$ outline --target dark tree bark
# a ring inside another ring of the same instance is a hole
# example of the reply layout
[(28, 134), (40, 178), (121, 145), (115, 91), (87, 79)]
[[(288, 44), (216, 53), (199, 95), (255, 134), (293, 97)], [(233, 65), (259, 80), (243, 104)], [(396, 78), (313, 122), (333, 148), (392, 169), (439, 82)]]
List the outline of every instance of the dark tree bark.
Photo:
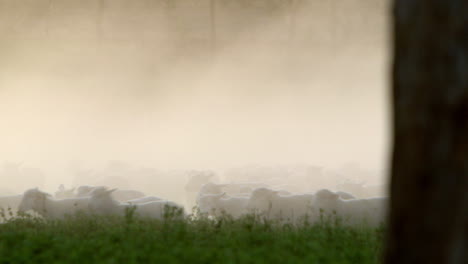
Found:
[(426, 263), (468, 263), (468, 0), (394, 0), (394, 50), (393, 83), (394, 144), (392, 164), (391, 197), (388, 238), (385, 259), (387, 264)]

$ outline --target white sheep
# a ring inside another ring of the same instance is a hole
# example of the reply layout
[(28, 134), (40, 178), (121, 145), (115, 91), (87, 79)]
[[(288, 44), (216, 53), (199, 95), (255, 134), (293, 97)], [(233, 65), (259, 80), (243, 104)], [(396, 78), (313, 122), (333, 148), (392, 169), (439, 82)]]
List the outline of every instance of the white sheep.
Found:
[(160, 201), (164, 199), (158, 197), (152, 196), (148, 196), (146, 197), (125, 201), (125, 203), (134, 204), (140, 204), (149, 202)]
[(58, 199), (54, 199), (50, 194), (43, 192), (36, 188), (34, 189), (27, 190), (24, 194), (18, 209), (19, 212), (25, 212), (30, 210), (34, 211), (43, 217), (47, 219), (62, 219), (68, 216), (72, 216), (80, 212), (88, 213), (89, 198), (78, 198)]
[(197, 205), (200, 206), (201, 198), (202, 197), (208, 195), (219, 195), (224, 193), (223, 188), (226, 185), (224, 184), (220, 184), (209, 182), (207, 183), (202, 185), (197, 195), (195, 200)]
[(134, 190), (123, 190), (117, 189), (112, 195), (115, 200), (122, 202), (130, 200), (142, 198), (146, 197), (146, 195), (142, 192)]
[(266, 185), (258, 183), (232, 183), (218, 184), (209, 182), (205, 184), (201, 187), (197, 197), (197, 202), (199, 201), (199, 197), (203, 195), (214, 194), (219, 194), (226, 193), (231, 196), (242, 197), (249, 197), (254, 189), (262, 187), (266, 187)]
[[(139, 191), (131, 190), (117, 190), (112, 193), (112, 197), (118, 201), (121, 202), (142, 198), (146, 197), (147, 196), (143, 193)], [(88, 186), (84, 185), (78, 187), (76, 193), (77, 191), (77, 197), (85, 197), (90, 196), (93, 191), (93, 190), (98, 189), (103, 187), (105, 186)]]
[(280, 195), (280, 191), (264, 188), (257, 188), (252, 194), (249, 200), (247, 207), (248, 212), (258, 214), (268, 219), (276, 219), (291, 222), (295, 222), (299, 220), (312, 219), (315, 217), (313, 207), (314, 194)]
[(232, 183), (228, 183), (222, 186), (224, 191), (225, 192), (229, 195), (234, 196), (250, 196), (250, 195), (253, 191), (254, 190), (258, 188), (266, 188), (269, 186), (267, 185), (262, 183), (256, 182), (236, 182)]
[(167, 214), (172, 207), (173, 210), (180, 211), (184, 216), (183, 207), (171, 201), (162, 200), (138, 204), (121, 203), (111, 196), (115, 189), (111, 190), (102, 187), (94, 189), (91, 193), (89, 207), (90, 211), (99, 215), (109, 215), (124, 216), (128, 210), (134, 210), (135, 216), (146, 218), (163, 219), (166, 212)]
[[(314, 222), (318, 220), (321, 212), (315, 207), (315, 193), (289, 194), (282, 194), (286, 191), (280, 190), (276, 190), (265, 188), (258, 188), (252, 194), (247, 209), (250, 212), (256, 213), (269, 219), (279, 219), (285, 221), (297, 222), (299, 220), (307, 220), (311, 222)], [(353, 195), (343, 192), (338, 192), (336, 193), (330, 192), (344, 199), (354, 199)]]
[(366, 224), (373, 227), (380, 225), (385, 221), (387, 204), (387, 198), (383, 197), (379, 197), (366, 199), (360, 199), (344, 200), (339, 195), (328, 190), (321, 190), (316, 193), (315, 198), (314, 205), (317, 210), (321, 210), (326, 215), (330, 215), (334, 214), (342, 220), (345, 225), (355, 225)]
[(228, 197), (225, 192), (221, 194), (211, 194), (201, 195), (198, 202), (199, 208), (201, 213), (205, 213), (212, 216), (220, 216), (224, 214), (230, 215), (234, 218), (238, 218), (246, 213), (246, 208), (249, 198), (247, 197)]
[(208, 195), (218, 195), (226, 193), (226, 198), (228, 194), (229, 195), (234, 197), (245, 198), (249, 198), (255, 186), (257, 186), (255, 182), (251, 185), (244, 183), (236, 183), (218, 184), (210, 182), (203, 185), (202, 186), (196, 198), (196, 202), (200, 207), (201, 200), (200, 202), (201, 197)]
[(285, 192), (287, 192), (289, 194), (298, 193), (302, 193), (302, 189), (298, 186), (290, 184), (282, 184), (280, 185), (276, 185), (272, 187), (273, 189), (282, 190)]

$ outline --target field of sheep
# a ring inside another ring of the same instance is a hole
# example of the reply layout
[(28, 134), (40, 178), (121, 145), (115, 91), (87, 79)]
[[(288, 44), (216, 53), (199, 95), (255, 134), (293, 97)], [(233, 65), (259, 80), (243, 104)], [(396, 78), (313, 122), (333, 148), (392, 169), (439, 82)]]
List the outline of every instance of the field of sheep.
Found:
[(263, 221), (252, 216), (248, 216), (235, 220), (226, 216), (217, 220), (201, 219), (175, 219), (171, 216), (161, 220), (145, 220), (134, 218), (130, 211), (123, 217), (75, 217), (62, 220), (46, 221), (39, 218), (28, 217), (9, 221), (0, 225), (0, 263), (185, 263), (308, 263), (379, 263), (379, 255), (383, 233), (383, 228), (357, 228), (345, 227), (334, 221), (324, 220), (313, 225), (304, 224), (299, 226), (277, 224), (273, 221)]
[[(157, 191), (149, 193), (140, 189), (126, 189), (113, 186), (83, 185), (67, 188), (62, 185), (53, 193), (37, 187), (26, 189), (23, 193), (0, 196), (0, 263), (179, 263), (187, 261), (198, 263), (379, 263), (381, 246), (385, 227), (387, 197), (383, 192), (385, 185), (373, 185), (347, 180), (336, 185), (314, 184), (295, 184), (290, 179), (289, 184), (269, 171), (264, 178), (258, 176), (240, 181), (240, 171), (235, 172), (237, 181), (221, 180), (213, 171), (189, 171), (185, 188), (185, 201), (169, 199)], [(331, 178), (312, 166), (306, 176), (310, 178)]]

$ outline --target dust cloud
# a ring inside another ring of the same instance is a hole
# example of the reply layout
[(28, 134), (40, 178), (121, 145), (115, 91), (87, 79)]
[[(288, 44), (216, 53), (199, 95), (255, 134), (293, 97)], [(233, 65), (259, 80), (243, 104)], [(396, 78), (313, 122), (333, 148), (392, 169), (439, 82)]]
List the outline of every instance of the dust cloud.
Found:
[(25, 180), (8, 177), (7, 168), (13, 162), (42, 170), (45, 176), (44, 189), (54, 191), (61, 182), (68, 186), (84, 182), (77, 178), (80, 170), (108, 171), (119, 166), (136, 168), (155, 173), (154, 190), (168, 192), (182, 191), (186, 180), (184, 174), (160, 172), (200, 169), (224, 170), (249, 164), (278, 165), (313, 164), (318, 166), (340, 168), (345, 164), (354, 163), (375, 173), (375, 182), (383, 179), (388, 141), (387, 80), (387, 2), (383, 0), (291, 0), (265, 0), (261, 1), (217, 0), (214, 13), (209, 1), (109, 0), (0, 0), (0, 162), (7, 162), (2, 169), (1, 187), (20, 192)]

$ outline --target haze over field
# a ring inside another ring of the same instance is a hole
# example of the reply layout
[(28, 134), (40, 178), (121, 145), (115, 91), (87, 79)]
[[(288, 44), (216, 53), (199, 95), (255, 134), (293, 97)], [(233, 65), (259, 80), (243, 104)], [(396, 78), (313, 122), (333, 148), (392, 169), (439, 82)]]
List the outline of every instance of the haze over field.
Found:
[[(330, 0), (326, 1), (296, 0), (292, 9), (288, 1), (234, 1), (220, 0), (216, 6), (215, 35), (213, 40), (209, 1), (174, 1), (172, 6), (157, 0), (124, 1), (72, 0), (0, 0), (0, 161), (15, 161), (43, 169), (47, 175), (46, 187), (54, 191), (59, 183), (73, 184), (70, 166), (89, 168), (104, 168), (108, 160), (122, 160), (144, 167), (163, 169), (212, 169), (221, 171), (231, 167), (255, 163), (268, 165), (305, 163), (328, 167), (339, 167), (350, 162), (359, 163), (362, 167), (377, 171), (384, 170), (388, 142), (387, 79), (387, 28), (386, 0)], [(16, 180), (1, 176), (1, 186), (14, 185)]]

